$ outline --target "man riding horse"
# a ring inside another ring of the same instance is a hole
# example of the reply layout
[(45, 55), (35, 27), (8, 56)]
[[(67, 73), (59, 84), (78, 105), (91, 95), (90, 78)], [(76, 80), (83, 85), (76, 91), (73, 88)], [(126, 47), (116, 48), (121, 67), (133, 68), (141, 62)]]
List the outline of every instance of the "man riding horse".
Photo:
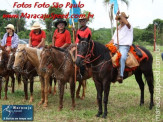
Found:
[(66, 48), (71, 44), (71, 37), (70, 32), (66, 29), (64, 28), (68, 25), (67, 24), (66, 20), (62, 19), (57, 19), (57, 21), (55, 23), (55, 27), (57, 28), (54, 33), (53, 35), (52, 44), (54, 46), (65, 49)]
[(41, 30), (41, 27), (39, 23), (37, 22), (36, 22), (32, 25), (31, 30), (29, 37), (29, 46), (31, 47), (35, 47), (41, 49), (44, 47), (45, 43), (46, 34), (45, 31)]
[[(132, 45), (133, 41), (133, 28), (130, 24), (127, 19), (128, 19), (128, 15), (127, 17), (126, 14), (123, 12), (122, 11), (120, 15), (119, 12), (118, 13), (115, 19), (119, 21), (120, 25), (118, 27), (118, 34), (119, 46), (119, 50), (121, 54), (120, 63), (120, 70), (118, 74), (117, 81), (119, 81), (121, 84), (123, 80), (125, 66), (125, 62), (127, 58), (130, 47)], [(117, 32), (116, 30), (112, 38), (112, 40), (108, 43), (115, 43), (113, 44), (118, 45), (117, 36)]]

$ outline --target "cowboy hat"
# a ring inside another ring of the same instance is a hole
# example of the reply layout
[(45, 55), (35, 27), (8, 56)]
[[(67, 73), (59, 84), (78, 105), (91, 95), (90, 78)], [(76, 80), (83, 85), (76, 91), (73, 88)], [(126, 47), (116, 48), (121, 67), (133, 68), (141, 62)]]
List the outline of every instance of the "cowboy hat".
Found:
[(9, 24), (5, 27), (3, 28), (9, 28), (13, 30), (15, 30), (14, 27), (14, 25), (13, 24)]
[(32, 25), (31, 30), (37, 29), (41, 29), (43, 27), (41, 27), (39, 22), (36, 22)]
[(64, 23), (66, 27), (67, 25), (67, 23), (65, 19), (57, 19), (55, 22), (55, 26), (57, 29), (57, 25), (60, 23)]
[(116, 18), (114, 19), (119, 20), (121, 16), (125, 17), (127, 19), (130, 17), (126, 15), (125, 12), (121, 12), (121, 14), (116, 16)]
[(88, 22), (89, 20), (90, 19), (85, 16), (80, 16), (79, 19), (80, 20), (86, 19)]

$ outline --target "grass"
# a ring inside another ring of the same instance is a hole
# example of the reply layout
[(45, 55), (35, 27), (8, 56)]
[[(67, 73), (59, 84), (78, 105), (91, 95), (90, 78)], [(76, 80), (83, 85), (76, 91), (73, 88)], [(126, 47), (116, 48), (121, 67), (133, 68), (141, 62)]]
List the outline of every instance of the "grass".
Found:
[[(40, 92), (41, 94), (40, 89), (41, 87), (39, 82), (35, 82), (34, 85), (34, 101), (32, 104), (34, 107), (34, 121), (41, 122), (55, 122), (53, 121), (62, 122), (60, 121), (67, 122), (65, 121), (74, 122), (78, 121), (84, 122), (95, 121), (107, 122), (111, 121), (118, 122), (126, 122), (130, 121), (135, 122), (151, 122), (155, 121), (156, 113), (155, 115), (156, 106), (151, 110), (148, 109), (150, 100), (149, 92), (147, 83), (146, 82), (145, 89), (145, 101), (144, 105), (140, 107), (139, 105), (140, 97), (140, 92), (139, 87), (133, 75), (131, 77), (125, 80), (123, 84), (116, 83), (111, 85), (111, 88), (109, 98), (108, 111), (108, 115), (107, 119), (104, 119), (95, 117), (98, 108), (96, 102), (96, 91), (94, 83), (91, 78), (87, 82), (86, 98), (84, 100), (76, 99), (76, 107), (74, 111), (71, 110), (71, 98), (70, 96), (69, 83), (67, 89), (65, 89), (64, 102), (64, 107), (62, 111), (58, 112), (59, 99), (58, 92), (54, 97), (53, 95), (49, 95), (49, 101), (48, 108), (44, 109), (42, 106), (38, 106), (38, 102), (39, 102), (41, 97)], [(1, 99), (0, 102), (0, 111), (3, 104), (29, 104), (28, 101), (24, 101), (23, 98), (24, 100), (23, 83), (19, 88), (16, 82), (16, 87), (15, 92), (13, 95), (11, 92), (11, 87), (9, 87), (8, 94), (8, 100), (5, 100)], [(156, 56), (157, 52), (154, 53), (152, 50), (153, 48), (149, 46), (146, 46), (147, 49), (151, 50), (152, 53), (154, 58), (153, 69), (155, 72)], [(160, 69), (161, 73), (160, 77), (160, 81), (163, 81), (163, 61), (161, 60), (161, 65)], [(163, 121), (163, 115), (161, 115), (160, 120)], [(162, 53), (163, 51), (163, 47), (160, 47), (161, 51)], [(163, 108), (160, 108), (160, 111), (163, 112)], [(4, 92), (3, 90), (2, 97), (3, 98), (4, 96)], [(161, 91), (161, 97), (163, 97), (163, 93)], [(163, 106), (163, 101), (161, 101), (161, 106)], [(2, 116), (1, 111), (0, 112), (0, 119)], [(162, 87), (163, 86), (163, 82), (160, 82)], [(38, 78), (36, 78), (35, 81), (38, 81)], [(155, 94), (154, 97), (156, 96)]]

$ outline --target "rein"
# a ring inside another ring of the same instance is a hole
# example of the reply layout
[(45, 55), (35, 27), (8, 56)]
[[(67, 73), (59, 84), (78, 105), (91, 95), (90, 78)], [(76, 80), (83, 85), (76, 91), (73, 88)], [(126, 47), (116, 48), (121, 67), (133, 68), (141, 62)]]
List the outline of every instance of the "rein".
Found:
[[(83, 58), (84, 59), (84, 62), (88, 64), (88, 63), (91, 63), (97, 60), (96, 60), (101, 57), (101, 55), (98, 56), (94, 59), (93, 60), (89, 61), (89, 58), (91, 58), (92, 56), (94, 56), (93, 50), (94, 50), (94, 43), (93, 40), (91, 40), (92, 41), (92, 47), (91, 50), (90, 50), (90, 42), (89, 43), (85, 41), (81, 41), (81, 43), (88, 43), (89, 44), (88, 50), (87, 50), (86, 56), (83, 56), (83, 55), (77, 54), (77, 56)], [(90, 51), (89, 50), (90, 50)]]

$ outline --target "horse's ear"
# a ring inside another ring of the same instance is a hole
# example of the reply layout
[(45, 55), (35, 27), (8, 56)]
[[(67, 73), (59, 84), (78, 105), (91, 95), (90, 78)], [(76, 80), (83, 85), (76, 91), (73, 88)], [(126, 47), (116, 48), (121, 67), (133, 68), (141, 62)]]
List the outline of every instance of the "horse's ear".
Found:
[(89, 41), (91, 39), (91, 35), (89, 33), (87, 40)]
[(78, 33), (78, 35), (77, 35), (80, 42), (81, 38), (81, 37)]

